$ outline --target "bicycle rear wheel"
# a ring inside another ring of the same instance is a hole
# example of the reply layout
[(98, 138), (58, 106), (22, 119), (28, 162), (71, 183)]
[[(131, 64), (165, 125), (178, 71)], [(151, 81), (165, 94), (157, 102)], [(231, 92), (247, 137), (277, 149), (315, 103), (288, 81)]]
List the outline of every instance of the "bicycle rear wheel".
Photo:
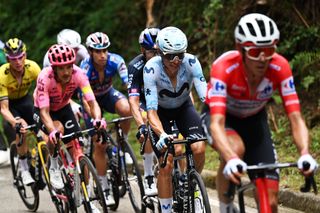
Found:
[(81, 172), (80, 177), (81, 197), (83, 198), (83, 202), (84, 206), (86, 212), (91, 212), (94, 207), (106, 213), (108, 212), (106, 203), (104, 193), (101, 186), (95, 169), (88, 157), (84, 156), (83, 155), (80, 159), (80, 166)]
[(211, 213), (211, 211), (208, 197), (206, 189), (203, 181), (200, 175), (196, 170), (192, 170), (189, 174), (189, 199), (191, 199), (189, 203), (191, 204), (190, 212), (199, 213)]
[[(24, 185), (22, 181), (21, 174), (17, 151), (17, 147), (15, 143), (12, 143), (10, 147), (10, 158), (12, 174), (13, 174), (14, 185), (18, 191), (19, 194), (22, 200), (25, 205), (29, 210), (34, 212), (38, 210), (39, 204), (39, 192), (35, 184), (32, 184), (29, 186)], [(28, 154), (28, 163), (31, 168), (30, 161), (30, 157)]]
[(132, 163), (126, 163), (127, 160), (124, 160), (125, 162), (124, 166), (126, 174), (124, 177), (128, 177), (125, 180), (126, 187), (128, 191), (129, 198), (135, 212), (138, 213), (142, 213), (146, 212), (146, 207), (143, 205), (144, 189), (143, 183), (141, 175), (139, 168), (138, 162), (130, 145), (127, 141), (125, 141), (124, 146), (124, 152), (128, 153), (132, 160)]

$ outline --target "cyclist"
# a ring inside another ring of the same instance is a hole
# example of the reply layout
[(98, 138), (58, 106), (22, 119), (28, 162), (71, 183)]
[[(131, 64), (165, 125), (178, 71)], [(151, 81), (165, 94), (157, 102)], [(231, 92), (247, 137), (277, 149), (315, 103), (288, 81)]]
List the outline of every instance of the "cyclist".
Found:
[[(64, 29), (58, 33), (57, 36), (57, 43), (59, 44), (63, 44), (68, 45), (72, 47), (76, 55), (76, 59), (75, 64), (78, 64), (87, 57), (89, 56), (88, 52), (84, 45), (81, 44), (81, 38), (80, 34), (76, 31), (71, 29)], [(50, 62), (48, 56), (48, 52), (47, 52), (44, 57), (43, 62), (43, 67), (45, 67), (50, 66)]]
[[(168, 138), (172, 139), (172, 133), (170, 121), (175, 120), (179, 132), (185, 137), (203, 137), (200, 118), (194, 107), (190, 97), (190, 92), (194, 84), (201, 102), (205, 100), (206, 86), (206, 82), (202, 72), (201, 66), (197, 58), (193, 55), (186, 53), (188, 42), (185, 34), (179, 29), (175, 27), (166, 27), (159, 32), (156, 41), (158, 49), (159, 47), (160, 56), (156, 56), (152, 58), (146, 63), (143, 74), (144, 82), (144, 87), (147, 109), (147, 117), (152, 129), (151, 134), (151, 141), (155, 153), (161, 162), (163, 159), (163, 152), (159, 151), (166, 147), (165, 142)], [(160, 168), (158, 179), (158, 194), (161, 206), (162, 213), (171, 212), (172, 206), (172, 182), (171, 177), (173, 166), (172, 152), (168, 158), (168, 162), (165, 168)], [(193, 151), (197, 171), (202, 172), (205, 159), (205, 143), (201, 142), (190, 145)]]
[[(14, 129), (19, 124), (26, 126), (34, 123), (32, 115), (33, 115), (33, 102), (32, 97), (27, 93), (29, 92), (33, 82), (35, 82), (40, 71), (40, 68), (37, 63), (26, 58), (26, 46), (23, 41), (17, 38), (10, 38), (5, 44), (4, 50), (8, 63), (7, 63), (0, 67), (0, 101), (1, 113), (4, 119), (8, 121)], [(34, 180), (29, 172), (29, 168), (27, 158), (28, 145), (25, 141), (25, 135), (23, 135), (23, 141), (22, 145), (17, 146), (17, 149), (19, 157), (19, 163), (21, 172), (21, 176), (23, 184), (28, 185), (34, 183)], [(22, 127), (20, 132), (23, 134), (27, 131)], [(16, 143), (19, 143), (19, 134), (16, 137)]]
[[(145, 139), (144, 137), (147, 133), (146, 120), (146, 114), (145, 116), (146, 106), (145, 99), (143, 87), (143, 68), (147, 61), (158, 54), (158, 50), (156, 48), (156, 39), (159, 29), (157, 28), (146, 28), (140, 33), (139, 40), (140, 47), (141, 53), (137, 56), (129, 63), (128, 68), (128, 86), (129, 102), (132, 114), (135, 120), (138, 127), (138, 131), (136, 135), (137, 139), (142, 143)], [(149, 138), (146, 143), (143, 157), (144, 173), (144, 177), (145, 195), (152, 196), (157, 194), (157, 190), (154, 178), (153, 169), (153, 158), (154, 154)]]
[[(74, 64), (75, 62), (75, 52), (70, 46), (66, 45), (57, 44), (50, 47), (48, 54), (51, 66), (49, 67), (45, 67), (40, 73), (37, 81), (37, 85), (34, 94), (35, 113), (34, 118), (39, 126), (49, 137), (49, 142), (47, 143), (50, 151), (50, 167), (49, 171), (50, 175), (50, 181), (53, 187), (57, 189), (63, 188), (64, 186), (59, 168), (58, 158), (54, 155), (53, 151), (58, 139), (56, 138), (64, 134), (69, 134), (81, 130), (72, 111), (70, 104), (70, 99), (77, 88), (80, 88), (83, 93), (86, 100), (90, 107), (90, 114), (94, 120), (93, 121), (93, 125), (97, 128), (106, 128), (106, 122), (101, 117), (101, 111), (96, 101), (88, 80), (86, 76), (80, 68)], [(63, 140), (64, 143), (69, 143), (72, 139), (68, 138)], [(92, 205), (91, 205), (92, 209), (96, 208)]]
[[(267, 119), (265, 106), (275, 90), (278, 89), (283, 100), (285, 109), (291, 125), (293, 138), (300, 155), (298, 166), (301, 171), (303, 161), (310, 163), (310, 170), (302, 171), (305, 176), (313, 172), (318, 165), (309, 152), (309, 138), (308, 131), (300, 111), (299, 100), (294, 85), (292, 73), (287, 60), (276, 52), (276, 46), (279, 40), (279, 31), (275, 22), (265, 15), (254, 13), (243, 16), (239, 21), (235, 29), (235, 38), (237, 50), (227, 52), (214, 61), (212, 65), (207, 97), (210, 108), (211, 120), (210, 128), (213, 139), (213, 146), (220, 152), (221, 160), (216, 183), (220, 202), (220, 212), (227, 212), (234, 208), (232, 202), (223, 195), (227, 190), (229, 184), (228, 179), (236, 183), (241, 174), (236, 165), (241, 165), (245, 172), (247, 164), (252, 165), (260, 163), (273, 163), (277, 160)], [(279, 173), (274, 170), (267, 174), (267, 182), (271, 207), (273, 212), (277, 212), (279, 181)], [(249, 172), (249, 178), (253, 178)]]

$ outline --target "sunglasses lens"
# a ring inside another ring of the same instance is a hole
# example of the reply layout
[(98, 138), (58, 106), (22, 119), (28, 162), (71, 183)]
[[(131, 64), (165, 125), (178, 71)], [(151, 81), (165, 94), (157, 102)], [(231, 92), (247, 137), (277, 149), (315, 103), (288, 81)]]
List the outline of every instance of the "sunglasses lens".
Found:
[(8, 59), (13, 60), (18, 60), (22, 59), (25, 55), (24, 51), (23, 53), (21, 53), (18, 55), (10, 55), (12, 56), (8, 55), (8, 57), (7, 55)]
[(170, 60), (168, 61), (173, 61), (179, 59), (177, 60), (182, 61), (184, 57), (184, 53), (181, 53), (177, 54), (167, 54), (165, 55), (166, 59)]
[(256, 59), (259, 59), (260, 56), (263, 51), (265, 57), (267, 58), (271, 58), (274, 53), (275, 53), (276, 49), (276, 47), (274, 46), (272, 47), (253, 47), (245, 48), (249, 57)]

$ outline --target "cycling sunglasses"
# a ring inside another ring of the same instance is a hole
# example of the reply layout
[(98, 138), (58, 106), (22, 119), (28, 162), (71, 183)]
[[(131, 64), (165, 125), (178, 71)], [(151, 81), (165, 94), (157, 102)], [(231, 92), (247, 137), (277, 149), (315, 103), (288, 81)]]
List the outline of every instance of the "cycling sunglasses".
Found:
[(183, 53), (171, 54), (163, 54), (163, 53), (161, 54), (165, 59), (170, 61), (171, 62), (175, 62), (173, 61), (178, 60), (180, 63), (184, 58), (184, 51)]
[(148, 49), (150, 50), (145, 50), (145, 53), (147, 54), (154, 55), (152, 56), (158, 55), (158, 50), (154, 49)]
[(17, 55), (7, 55), (7, 58), (10, 60), (20, 60), (25, 56), (25, 52), (23, 52)]
[(261, 53), (264, 53), (264, 56), (266, 60), (270, 60), (275, 52), (276, 52), (276, 45), (272, 46), (264, 47), (253, 47), (255, 46), (247, 47), (243, 47), (246, 52), (246, 55), (249, 59), (254, 60), (260, 60), (261, 56)]

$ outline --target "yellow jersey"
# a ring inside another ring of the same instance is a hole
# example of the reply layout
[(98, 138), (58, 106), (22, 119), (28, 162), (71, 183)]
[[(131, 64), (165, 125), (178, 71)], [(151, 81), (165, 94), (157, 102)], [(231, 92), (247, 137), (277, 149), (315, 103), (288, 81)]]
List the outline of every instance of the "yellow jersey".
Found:
[(5, 64), (0, 67), (0, 100), (9, 99), (18, 99), (24, 97), (29, 91), (32, 84), (32, 82), (37, 80), (37, 77), (41, 70), (38, 64), (35, 62), (31, 60), (25, 59), (24, 71), (24, 75), (23, 75), (21, 84), (19, 84), (19, 83), (15, 77), (11, 74), (10, 69), (10, 64), (8, 63)]

